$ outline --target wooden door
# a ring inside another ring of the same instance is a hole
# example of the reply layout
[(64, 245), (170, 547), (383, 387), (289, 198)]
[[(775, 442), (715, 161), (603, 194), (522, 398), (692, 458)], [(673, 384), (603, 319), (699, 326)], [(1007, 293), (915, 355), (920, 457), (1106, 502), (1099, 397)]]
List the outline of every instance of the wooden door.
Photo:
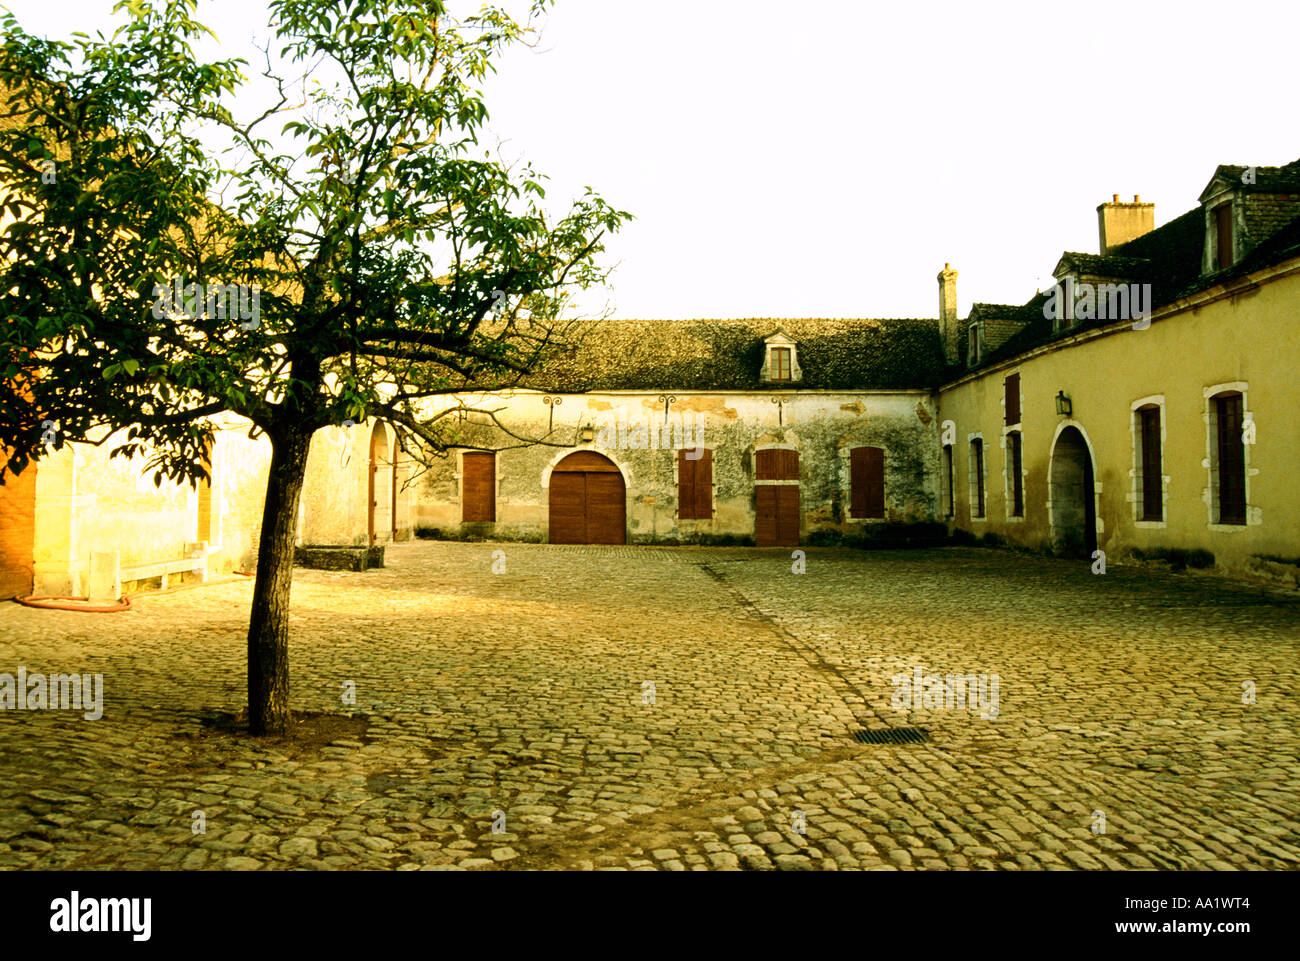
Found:
[(34, 521), (37, 466), (33, 461), (18, 476), (6, 475), (6, 483), (0, 486), (0, 599), (31, 594), (33, 589)]
[(462, 455), (462, 522), (495, 522), (495, 479), (496, 475), (495, 454), (488, 452), (468, 452)]
[(581, 451), (566, 458), (552, 470), (549, 493), (549, 514), (550, 542), (560, 544), (626, 544), (626, 494), (622, 475), (611, 461), (595, 452)]
[(794, 485), (783, 485), (765, 484), (756, 486), (756, 507), (757, 511), (756, 544), (761, 547), (778, 546), (799, 546), (799, 488)]

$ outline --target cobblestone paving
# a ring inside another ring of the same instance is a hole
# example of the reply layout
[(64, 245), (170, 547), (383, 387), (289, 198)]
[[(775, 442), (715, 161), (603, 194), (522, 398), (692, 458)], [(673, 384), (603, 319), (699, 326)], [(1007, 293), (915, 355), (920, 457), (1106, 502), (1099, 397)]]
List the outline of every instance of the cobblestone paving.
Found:
[[(774, 550), (617, 548), (418, 543), (389, 547), (389, 568), (364, 573), (296, 572), (291, 667), (295, 710), (340, 713), (344, 681), (356, 682), (357, 712), (372, 719), (364, 736), (302, 751), (203, 734), (202, 717), (243, 707), (248, 580), (141, 598), (129, 613), (96, 615), (0, 605), (0, 672), (103, 672), (104, 718), (89, 722), (73, 711), (0, 711), (0, 868), (768, 870), (1297, 868), (1300, 864), (1299, 600), (1195, 573), (1175, 575), (1116, 568), (1096, 577), (1086, 564), (973, 549), (873, 553), (807, 549), (807, 573), (793, 574), (790, 553)], [(999, 675), (997, 718), (969, 710), (895, 710), (891, 676), (922, 672)], [(916, 725), (929, 731), (929, 743), (860, 744), (854, 731)], [(493, 550), (505, 550), (506, 573), (491, 574)], [(1242, 704), (1243, 680), (1256, 684), (1256, 704)], [(191, 830), (193, 811), (205, 812), (206, 834)]]

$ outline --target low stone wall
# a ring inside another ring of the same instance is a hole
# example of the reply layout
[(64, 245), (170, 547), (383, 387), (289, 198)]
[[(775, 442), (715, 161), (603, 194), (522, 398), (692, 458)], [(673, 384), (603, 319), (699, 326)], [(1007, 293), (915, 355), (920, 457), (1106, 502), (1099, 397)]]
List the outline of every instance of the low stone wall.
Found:
[(362, 572), (370, 568), (384, 568), (384, 546), (305, 546), (295, 548), (295, 566), (313, 569)]

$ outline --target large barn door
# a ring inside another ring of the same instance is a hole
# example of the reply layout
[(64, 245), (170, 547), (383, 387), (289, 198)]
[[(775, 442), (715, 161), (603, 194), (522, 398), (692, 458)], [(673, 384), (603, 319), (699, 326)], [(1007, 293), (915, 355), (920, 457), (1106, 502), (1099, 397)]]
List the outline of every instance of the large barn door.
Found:
[(552, 469), (549, 494), (549, 514), (550, 542), (560, 544), (626, 544), (626, 511), (624, 482), (618, 468), (606, 458), (593, 452), (579, 451), (567, 457)]

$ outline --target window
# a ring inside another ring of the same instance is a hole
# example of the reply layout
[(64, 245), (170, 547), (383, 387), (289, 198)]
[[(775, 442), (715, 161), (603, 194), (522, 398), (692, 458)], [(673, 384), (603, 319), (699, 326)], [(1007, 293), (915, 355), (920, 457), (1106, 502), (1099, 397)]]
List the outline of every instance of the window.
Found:
[(1244, 525), (1246, 521), (1245, 474), (1245, 456), (1243, 440), (1243, 398), (1240, 393), (1228, 392), (1213, 396), (1212, 403), (1215, 463), (1213, 475), (1217, 483), (1217, 523), (1228, 525)]
[(799, 480), (799, 451), (781, 448), (765, 448), (756, 452), (756, 480)]
[(971, 325), (968, 332), (969, 339), (968, 352), (968, 362), (970, 366), (976, 365), (979, 361), (979, 333), (977, 325)]
[(857, 447), (850, 451), (850, 516), (854, 518), (885, 518), (884, 480), (884, 450), (876, 447)]
[(1233, 261), (1232, 228), (1232, 204), (1228, 202), (1214, 208), (1212, 212), (1214, 220), (1216, 243), (1216, 254), (1215, 269), (1220, 270), (1232, 265)]
[(1017, 372), (1007, 377), (1004, 382), (1004, 422), (1006, 426), (1012, 426), (1020, 423), (1021, 419), (1020, 402), (1020, 376)]
[[(678, 454), (678, 519), (698, 519), (709, 520), (713, 517), (712, 450), (698, 449), (693, 450), (679, 449)], [(699, 454), (698, 459), (691, 459), (687, 454)]]
[(1161, 411), (1157, 405), (1147, 405), (1136, 410), (1138, 440), (1140, 447), (1140, 486), (1139, 519), (1143, 521), (1163, 521), (1162, 488), (1162, 465), (1160, 429)]
[(791, 364), (791, 350), (787, 347), (777, 347), (772, 349), (771, 380), (787, 381), (791, 380), (792, 369)]
[(944, 486), (943, 495), (945, 517), (952, 518), (955, 513), (954, 477), (953, 450), (952, 445), (946, 443), (942, 450), (942, 482)]
[(1024, 517), (1022, 458), (1021, 433), (1017, 432), (1012, 432), (1007, 435), (1009, 482), (1011, 497), (1011, 517)]
[(467, 523), (474, 522), (495, 522), (495, 498), (496, 476), (495, 454), (490, 452), (467, 452), (462, 455), (462, 521)]
[(973, 518), (985, 518), (984, 454), (983, 439), (978, 437), (972, 439), (970, 443), (970, 473), (972, 514)]

